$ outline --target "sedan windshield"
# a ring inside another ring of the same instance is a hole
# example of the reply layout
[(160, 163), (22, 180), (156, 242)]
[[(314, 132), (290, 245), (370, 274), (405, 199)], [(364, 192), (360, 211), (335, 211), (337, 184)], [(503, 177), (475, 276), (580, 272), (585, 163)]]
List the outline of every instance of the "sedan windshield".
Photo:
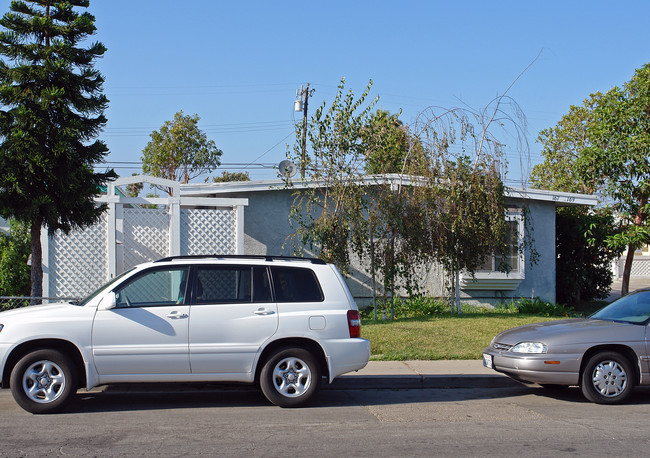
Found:
[(646, 291), (642, 291), (630, 294), (619, 299), (593, 314), (589, 318), (611, 321), (616, 321), (637, 324), (647, 324), (650, 318), (650, 290)]

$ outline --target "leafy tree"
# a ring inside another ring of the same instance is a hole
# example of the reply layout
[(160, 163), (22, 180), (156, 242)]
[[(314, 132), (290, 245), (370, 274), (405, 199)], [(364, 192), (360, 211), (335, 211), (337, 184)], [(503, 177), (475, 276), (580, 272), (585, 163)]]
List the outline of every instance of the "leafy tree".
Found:
[[(502, 147), (489, 130), (496, 122), (500, 126), (510, 118), (503, 115), (498, 100), (487, 122), (483, 114), (469, 114), (462, 110), (447, 110), (440, 117), (430, 112), (423, 115), (422, 127), (417, 134), (402, 129), (396, 116), (380, 111), (372, 116), (371, 111), (376, 101), (365, 103), (371, 87), (371, 82), (359, 99), (350, 91), (345, 95), (343, 79), (335, 98), (329, 108), (323, 103), (312, 117), (308, 126), (308, 135), (311, 154), (302, 157), (302, 147), (295, 147), (293, 156), (309, 173), (308, 179), (315, 180), (319, 185), (298, 193), (290, 214), (298, 226), (296, 234), (302, 244), (319, 252), (321, 257), (337, 264), (342, 271), (349, 272), (352, 253), (362, 259), (369, 256), (373, 280), (376, 268), (383, 278), (384, 292), (391, 304), (399, 281), (409, 289), (415, 287), (416, 268), (427, 262), (440, 261), (449, 271), (457, 273), (464, 269), (473, 273), (488, 255), (505, 253), (508, 242), (503, 185), (500, 178)], [(399, 177), (374, 177), (370, 183), (364, 172), (396, 172)], [(450, 147), (456, 144), (464, 151), (472, 150), (475, 154), (452, 154)], [(300, 124), (296, 131), (299, 146), (302, 129)]]
[(363, 107), (372, 86), (371, 80), (360, 97), (356, 98), (351, 90), (344, 94), (345, 80), (341, 79), (336, 96), (329, 109), (324, 101), (315, 111), (307, 127), (308, 142), (311, 147), (311, 155), (302, 155), (302, 122), (296, 126), (296, 145), (293, 152), (295, 161), (300, 165), (301, 170), (307, 170), (309, 178), (319, 181), (319, 187), (309, 187), (303, 192), (298, 194), (291, 211), (291, 218), (297, 222), (296, 236), (303, 246), (318, 250), (324, 260), (335, 263), (345, 273), (349, 272), (350, 256), (348, 241), (352, 242), (353, 252), (363, 253), (366, 229), (364, 217), (365, 207), (363, 184), (357, 180), (364, 166), (365, 149), (361, 141), (361, 132), (368, 123), (371, 111), (377, 99)]
[(635, 71), (633, 78), (621, 88), (615, 86), (599, 99), (593, 112), (593, 118), (587, 128), (590, 145), (583, 150), (576, 163), (578, 172), (583, 181), (594, 182), (596, 187), (602, 191), (606, 197), (612, 200), (614, 209), (623, 220), (623, 230), (607, 239), (611, 248), (615, 250), (628, 249), (623, 276), (622, 294), (627, 294), (629, 290), (629, 279), (635, 250), (644, 244), (650, 243), (650, 228), (647, 223), (650, 212), (650, 163), (648, 159), (650, 155), (650, 63)]
[[(650, 228), (648, 228), (650, 164), (648, 158), (650, 147), (650, 63), (635, 71), (634, 77), (621, 88), (615, 87), (604, 94), (598, 93), (592, 94), (581, 107), (572, 107), (556, 127), (542, 132), (540, 139), (544, 144), (545, 162), (534, 169), (532, 179), (534, 185), (564, 191), (598, 192), (609, 203), (620, 224), (608, 227), (608, 234), (604, 239), (610, 257), (621, 253), (624, 249), (628, 249), (622, 283), (622, 294), (629, 293), (629, 278), (635, 250), (643, 244), (650, 243)], [(589, 260), (585, 258), (583, 268), (599, 268)], [(601, 224), (600, 216), (594, 215), (596, 224)], [(579, 220), (571, 224), (585, 226)], [(602, 256), (605, 251), (598, 249)]]
[(403, 173), (407, 170), (412, 173), (417, 172), (418, 165), (423, 170), (422, 164), (417, 163), (416, 159), (422, 159), (422, 154), (415, 154), (410, 151), (414, 149), (421, 153), (421, 142), (410, 133), (408, 127), (399, 118), (400, 113), (392, 114), (384, 110), (378, 110), (368, 118), (367, 123), (360, 132), (361, 141), (364, 149), (365, 159), (364, 171), (368, 174)]
[(607, 209), (591, 211), (582, 208), (569, 207), (558, 209), (556, 216), (556, 252), (557, 256), (556, 273), (556, 279), (557, 303), (571, 305), (594, 299), (605, 299), (609, 294), (613, 277), (611, 263), (620, 253), (609, 248), (606, 239), (616, 233), (616, 225), (612, 213)]
[(249, 172), (233, 172), (223, 171), (221, 176), (213, 177), (213, 182), (224, 182), (245, 181), (250, 181), (250, 177)]
[[(165, 121), (159, 130), (150, 134), (151, 139), (144, 149), (142, 154), (143, 172), (150, 175), (186, 183), (203, 174), (211, 172), (219, 166), (222, 151), (216, 147), (215, 141), (209, 140), (206, 135), (198, 126), (199, 116), (196, 114), (192, 116), (183, 114), (182, 110), (174, 115), (173, 121)], [(160, 188), (171, 195), (171, 189)]]
[(0, 234), (0, 295), (5, 296), (29, 296), (31, 287), (30, 280), (30, 269), (28, 265), (28, 259), (30, 252), (30, 231), (28, 225), (12, 219), (9, 221), (10, 225), (10, 231), (6, 234)]
[(588, 182), (584, 181), (584, 177), (579, 175), (575, 165), (579, 157), (586, 147), (591, 146), (587, 131), (587, 127), (593, 119), (593, 112), (596, 105), (603, 97), (602, 93), (597, 92), (588, 98), (579, 106), (571, 106), (568, 113), (563, 116), (556, 126), (541, 131), (537, 140), (544, 146), (541, 153), (544, 158), (544, 162), (533, 167), (530, 178), (533, 185), (547, 189), (567, 192), (586, 193), (591, 194), (596, 192), (594, 180), (590, 178)]
[[(617, 226), (610, 207), (593, 210), (586, 208), (558, 208), (556, 215), (556, 283), (557, 299), (560, 303), (571, 304), (608, 297), (612, 282), (611, 261), (620, 255), (621, 250), (612, 250), (606, 241), (617, 232)], [(568, 113), (563, 116), (556, 126), (540, 132), (538, 139), (543, 145), (542, 154), (545, 160), (533, 168), (531, 175), (531, 184), (535, 187), (565, 192), (594, 193), (599, 191), (593, 177), (587, 177), (588, 182), (578, 172), (576, 164), (585, 149), (591, 145), (587, 128), (594, 118), (594, 108), (604, 95), (597, 92), (586, 99), (581, 106), (571, 106)]]
[(0, 54), (7, 59), (0, 62), (0, 208), (3, 217), (12, 217), (29, 225), (32, 260), (31, 277), (31, 296), (42, 296), (41, 227), (46, 225), (50, 234), (60, 229), (65, 232), (94, 223), (105, 208), (94, 204), (93, 197), (99, 194), (99, 186), (115, 176), (113, 172), (95, 173), (92, 166), (103, 161), (107, 151), (106, 144), (95, 139), (107, 121), (103, 114), (109, 100), (102, 94), (103, 77), (93, 66), (95, 60), (103, 55), (106, 49), (103, 44), (96, 42), (85, 48), (79, 46), (80, 42), (95, 33), (94, 17), (87, 12), (77, 12), (76, 7), (88, 8), (89, 0), (72, 0), (64, 2), (45, 0), (26, 2), (18, 0), (11, 3), (10, 10), (0, 20)]

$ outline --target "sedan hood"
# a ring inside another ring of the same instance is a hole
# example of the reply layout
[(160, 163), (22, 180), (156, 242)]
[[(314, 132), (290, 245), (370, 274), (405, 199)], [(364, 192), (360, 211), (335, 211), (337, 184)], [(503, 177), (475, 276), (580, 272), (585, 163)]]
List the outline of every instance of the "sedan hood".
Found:
[(636, 341), (645, 339), (645, 326), (584, 318), (535, 323), (510, 329), (499, 334), (495, 337), (494, 342), (511, 345), (527, 341), (544, 343), (550, 346), (556, 344), (568, 344), (592, 342)]

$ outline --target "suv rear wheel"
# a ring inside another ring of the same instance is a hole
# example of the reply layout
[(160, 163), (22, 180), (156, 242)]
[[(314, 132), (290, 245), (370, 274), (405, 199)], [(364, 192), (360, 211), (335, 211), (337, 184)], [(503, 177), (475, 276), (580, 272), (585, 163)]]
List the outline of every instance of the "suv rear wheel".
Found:
[(76, 369), (69, 357), (60, 351), (43, 349), (34, 351), (24, 356), (15, 366), (11, 374), (10, 384), (13, 397), (22, 408), (32, 413), (39, 414), (53, 413), (62, 409), (71, 399), (76, 392), (77, 385)]
[(271, 403), (281, 407), (296, 407), (306, 404), (318, 390), (321, 378), (319, 365), (311, 353), (304, 349), (298, 348), (284, 348), (272, 354), (266, 361), (260, 373), (260, 385), (264, 394)]

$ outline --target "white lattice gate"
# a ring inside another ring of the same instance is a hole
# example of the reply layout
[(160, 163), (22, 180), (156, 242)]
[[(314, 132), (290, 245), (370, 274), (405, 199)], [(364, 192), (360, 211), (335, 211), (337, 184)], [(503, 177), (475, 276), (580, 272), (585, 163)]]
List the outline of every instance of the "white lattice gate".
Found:
[(124, 270), (141, 263), (167, 256), (169, 252), (169, 235), (170, 218), (168, 212), (164, 209), (132, 208), (124, 208), (123, 213), (123, 236), (122, 240), (123, 250), (123, 266), (118, 266), (118, 270)]
[[(96, 225), (66, 235), (59, 233), (50, 238), (45, 230), (43, 237), (43, 289), (45, 297), (81, 297), (91, 292), (112, 277), (137, 264), (173, 255), (218, 254), (243, 254), (243, 206), (248, 204), (247, 199), (197, 198), (172, 197), (158, 198), (133, 198), (120, 195), (119, 186), (137, 182), (145, 182), (171, 187), (175, 196), (180, 194), (178, 183), (151, 177), (137, 176), (117, 180), (109, 185), (107, 195), (97, 199), (98, 203), (107, 203), (109, 208)], [(159, 208), (142, 208), (154, 204)]]

